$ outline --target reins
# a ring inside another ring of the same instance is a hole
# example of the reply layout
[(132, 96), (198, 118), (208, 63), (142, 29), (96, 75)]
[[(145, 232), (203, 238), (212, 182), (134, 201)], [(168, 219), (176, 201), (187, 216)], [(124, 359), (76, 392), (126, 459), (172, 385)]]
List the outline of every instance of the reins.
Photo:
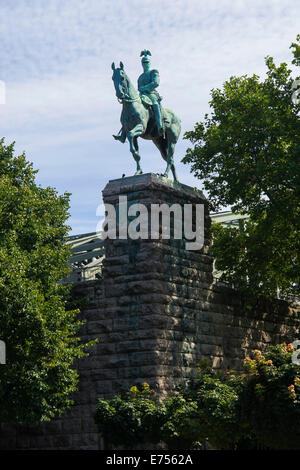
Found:
[(119, 98), (117, 97), (119, 103), (122, 104), (124, 103), (122, 102), (126, 102), (130, 103), (140, 100), (140, 97), (138, 96), (135, 98)]
[(141, 99), (140, 98), (138, 94), (136, 97), (137, 98), (131, 98), (127, 95), (129, 95), (127, 83), (126, 84), (127, 93), (123, 93), (123, 97), (121, 98), (117, 97), (118, 100), (120, 104), (123, 104), (123, 102), (132, 103), (137, 101)]

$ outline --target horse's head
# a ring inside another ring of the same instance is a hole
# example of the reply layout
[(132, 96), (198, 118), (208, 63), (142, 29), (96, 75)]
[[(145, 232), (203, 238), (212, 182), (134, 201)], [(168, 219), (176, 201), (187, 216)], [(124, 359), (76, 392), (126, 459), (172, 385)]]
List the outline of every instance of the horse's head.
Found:
[(124, 66), (122, 62), (120, 62), (120, 67), (116, 68), (113, 62), (111, 68), (112, 66), (113, 74), (112, 79), (114, 83), (117, 98), (120, 100), (130, 101), (136, 97), (136, 92), (124, 70)]

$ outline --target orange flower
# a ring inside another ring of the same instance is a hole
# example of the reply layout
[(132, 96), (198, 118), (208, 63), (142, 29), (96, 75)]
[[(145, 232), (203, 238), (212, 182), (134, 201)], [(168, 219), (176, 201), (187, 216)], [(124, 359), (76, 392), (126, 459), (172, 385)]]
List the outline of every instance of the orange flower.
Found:
[(292, 384), (288, 387), (289, 393), (291, 398), (295, 398), (296, 396), (295, 388), (293, 384)]
[(294, 384), (298, 387), (300, 387), (300, 378), (299, 377), (295, 377), (294, 382)]
[(262, 352), (259, 350), (253, 350), (253, 354), (257, 357), (261, 357), (262, 356)]

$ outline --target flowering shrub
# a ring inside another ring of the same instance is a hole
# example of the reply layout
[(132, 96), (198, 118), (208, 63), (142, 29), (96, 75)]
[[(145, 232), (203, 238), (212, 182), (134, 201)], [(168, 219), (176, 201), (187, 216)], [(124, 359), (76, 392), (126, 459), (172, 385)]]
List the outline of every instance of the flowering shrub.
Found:
[(244, 362), (245, 373), (241, 374), (233, 371), (217, 372), (204, 365), (199, 370), (198, 377), (168, 396), (161, 403), (156, 395), (145, 382), (140, 387), (134, 386), (126, 393), (111, 400), (100, 399), (97, 404), (96, 419), (99, 430), (111, 444), (134, 448), (142, 444), (155, 444), (161, 441), (165, 443), (169, 449), (199, 449), (206, 438), (214, 448), (225, 449), (265, 449), (300, 449), (300, 366), (291, 362), (291, 358), (294, 350), (291, 344), (283, 344), (269, 348), (264, 354), (258, 350), (254, 350), (251, 357), (247, 357)]
[(240, 418), (243, 422), (247, 422), (250, 427), (253, 438), (263, 446), (274, 449), (300, 449), (300, 369), (299, 365), (292, 363), (291, 357), (294, 350), (291, 344), (284, 343), (272, 347), (264, 354), (257, 350), (253, 351), (253, 359), (247, 357), (244, 363), (247, 373), (244, 384), (239, 397), (239, 410)]
[(129, 391), (110, 400), (99, 399), (96, 408), (95, 418), (99, 431), (103, 434), (106, 442), (118, 446), (124, 446), (128, 448), (132, 448), (147, 442), (155, 443), (160, 440), (156, 431), (160, 428), (161, 422), (160, 417), (163, 411), (158, 404), (158, 396), (152, 391), (147, 383), (143, 383), (140, 388), (136, 386), (131, 387)]

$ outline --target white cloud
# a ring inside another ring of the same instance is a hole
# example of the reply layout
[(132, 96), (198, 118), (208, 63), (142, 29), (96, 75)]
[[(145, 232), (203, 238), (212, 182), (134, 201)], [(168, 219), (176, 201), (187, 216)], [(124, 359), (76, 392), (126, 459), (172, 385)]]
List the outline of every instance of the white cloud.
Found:
[[(123, 173), (132, 174), (134, 167), (127, 145), (122, 146), (111, 138), (111, 134), (119, 130), (120, 106), (115, 97), (111, 76), (110, 63), (122, 60), (133, 83), (141, 72), (139, 52), (146, 47), (152, 51), (152, 65), (161, 72), (160, 92), (164, 98), (163, 105), (175, 111), (181, 118), (183, 131), (188, 129), (208, 111), (209, 90), (219, 86), (232, 75), (253, 74), (264, 74), (264, 56), (273, 55), (277, 62), (290, 60), (289, 46), (299, 31), (299, 8), (295, 0), (213, 0), (209, 2), (197, 0), (95, 0), (14, 0), (14, 9), (9, 2), (0, 4), (0, 39), (1, 43), (0, 80), (5, 80), (7, 104), (0, 107), (0, 124), (3, 134), (16, 141), (16, 150), (24, 150), (40, 170), (39, 177), (42, 183), (70, 190), (73, 194), (81, 192), (81, 196), (73, 199), (71, 211), (75, 221), (80, 213), (82, 223), (76, 226), (84, 227), (99, 201), (91, 202), (108, 178), (118, 177)], [(162, 171), (164, 163), (151, 142), (141, 142), (143, 171)], [(182, 181), (193, 186), (199, 185), (182, 164), (178, 164)], [(180, 141), (176, 153), (177, 161), (183, 156), (187, 143)], [(96, 173), (102, 176), (99, 180), (92, 177)], [(85, 194), (91, 194), (87, 206)]]

